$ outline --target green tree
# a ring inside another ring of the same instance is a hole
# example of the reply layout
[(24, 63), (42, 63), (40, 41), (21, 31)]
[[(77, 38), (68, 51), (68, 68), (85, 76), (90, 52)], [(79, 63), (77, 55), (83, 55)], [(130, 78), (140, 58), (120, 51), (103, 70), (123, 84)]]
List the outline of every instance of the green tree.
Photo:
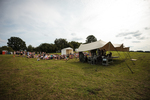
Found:
[(7, 47), (7, 51), (12, 52), (14, 51), (11, 47)]
[(89, 35), (86, 39), (86, 43), (89, 43), (97, 41), (97, 38), (93, 35)]
[(2, 46), (1, 49), (3, 50), (7, 50), (9, 48), (6, 46)]
[(35, 52), (43, 52), (52, 53), (56, 52), (56, 48), (57, 48), (55, 44), (43, 43), (41, 44), (33, 50), (37, 51)]
[(14, 51), (11, 47), (3, 46), (1, 47), (0, 48), (0, 54), (2, 54), (2, 51), (5, 50), (10, 51), (8, 52), (13, 52)]
[(50, 53), (52, 53), (56, 52), (56, 47), (58, 47), (54, 44), (50, 44), (50, 51), (51, 49)]
[(36, 52), (40, 52), (40, 50), (39, 46), (37, 47), (34, 48), (34, 49)]
[(39, 48), (41, 52), (47, 52), (47, 51), (49, 44), (48, 43), (44, 43), (40, 45)]
[(7, 41), (8, 46), (12, 48), (12, 49), (17, 51), (18, 50), (25, 50), (26, 48), (26, 44), (21, 38), (17, 37), (10, 37), (12, 38), (8, 39), (8, 43)]
[(27, 49), (27, 51), (33, 52), (34, 51), (34, 47), (31, 46), (33, 45), (29, 45)]
[(79, 47), (81, 43), (73, 41), (72, 41), (67, 44), (71, 45), (69, 46), (72, 47), (75, 52), (75, 49)]
[(68, 43), (66, 39), (59, 38), (58, 40), (56, 37), (56, 40), (54, 42), (57, 48), (56, 50), (60, 50), (59, 51), (64, 48), (68, 47)]

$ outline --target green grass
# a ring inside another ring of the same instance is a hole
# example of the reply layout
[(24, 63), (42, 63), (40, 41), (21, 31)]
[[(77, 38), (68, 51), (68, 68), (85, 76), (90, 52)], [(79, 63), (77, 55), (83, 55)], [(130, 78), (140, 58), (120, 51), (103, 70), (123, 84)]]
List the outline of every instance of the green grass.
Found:
[[(72, 59), (67, 62), (63, 60), (43, 60), (37, 61), (36, 59), (30, 58), (31, 59), (20, 57), (15, 57), (15, 58), (11, 55), (0, 55), (0, 100), (5, 100), (36, 99), (36, 100), (43, 99), (65, 99), (86, 100), (90, 99), (91, 100), (95, 99), (110, 100), (122, 99), (126, 100), (128, 99), (132, 100), (139, 99), (137, 100), (146, 99), (150, 98), (149, 92), (150, 94), (150, 53), (139, 53), (131, 52), (130, 54), (132, 58), (137, 59), (137, 61), (131, 62), (129, 56), (126, 56), (126, 53), (120, 52), (120, 55), (117, 54), (117, 52), (113, 52), (113, 56), (120, 56), (120, 58), (114, 59), (113, 63), (108, 66), (96, 65), (92, 65), (85, 63), (80, 62), (76, 59)], [(128, 68), (126, 64), (127, 63), (134, 73), (132, 74)], [(125, 64), (124, 59), (126, 62)], [(135, 63), (135, 65), (132, 64)]]

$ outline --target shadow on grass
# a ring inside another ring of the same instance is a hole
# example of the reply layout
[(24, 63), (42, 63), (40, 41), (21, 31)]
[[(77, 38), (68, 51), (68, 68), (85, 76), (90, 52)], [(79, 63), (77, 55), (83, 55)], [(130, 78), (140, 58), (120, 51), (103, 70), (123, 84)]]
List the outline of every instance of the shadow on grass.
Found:
[(97, 92), (103, 90), (99, 88), (91, 88), (93, 89), (89, 88), (87, 89), (87, 93), (88, 91), (90, 95), (91, 94), (97, 95), (99, 93)]
[(126, 61), (124, 60), (118, 59), (114, 59), (112, 63), (108, 63), (110, 64), (106, 66), (102, 65), (102, 63), (95, 64), (83, 63), (79, 61), (78, 62), (74, 60), (71, 60), (65, 63), (68, 63), (80, 66), (82, 69), (90, 69), (102, 67), (108, 67), (106, 68), (114, 67), (120, 65)]

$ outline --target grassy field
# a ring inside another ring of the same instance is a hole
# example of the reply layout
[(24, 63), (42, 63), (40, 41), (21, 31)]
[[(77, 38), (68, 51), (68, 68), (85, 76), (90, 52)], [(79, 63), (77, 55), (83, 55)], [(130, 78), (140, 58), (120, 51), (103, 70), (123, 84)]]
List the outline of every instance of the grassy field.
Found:
[[(137, 100), (150, 99), (150, 53), (138, 53), (132, 52), (130, 53), (131, 57), (138, 60), (133, 62), (129, 60), (131, 58), (125, 54), (128, 53), (121, 53), (118, 55), (117, 52), (113, 52), (114, 56), (120, 56), (120, 58), (114, 59), (113, 63), (108, 66), (96, 65), (91, 65), (86, 63), (82, 63), (76, 59), (72, 59), (67, 62), (63, 60), (43, 60), (37, 61), (36, 59), (32, 58), (29, 59), (24, 57), (13, 57), (13, 55), (0, 55), (0, 100), (7, 100), (34, 99), (38, 100), (43, 99), (60, 99), (91, 100), (95, 99), (108, 100), (115, 100), (120, 99), (129, 100), (127, 99), (133, 100)], [(132, 74), (127, 65), (129, 66), (134, 73)]]

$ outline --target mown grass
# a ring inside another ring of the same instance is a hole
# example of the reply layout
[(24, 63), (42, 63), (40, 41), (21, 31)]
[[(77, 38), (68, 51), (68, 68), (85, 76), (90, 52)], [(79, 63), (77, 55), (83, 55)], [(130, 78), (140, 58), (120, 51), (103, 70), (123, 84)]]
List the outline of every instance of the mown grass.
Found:
[[(132, 100), (139, 99), (149, 99), (150, 97), (149, 92), (150, 94), (150, 53), (139, 53), (131, 52), (130, 55), (133, 58), (137, 59), (137, 61), (131, 62), (130, 57), (126, 55), (127, 53), (120, 52), (120, 55), (113, 51), (113, 56), (120, 56), (120, 58), (114, 59), (113, 63), (108, 66), (96, 65), (91, 65), (86, 63), (82, 63), (76, 59), (72, 59), (67, 62), (63, 60), (42, 60), (38, 61), (35, 59), (30, 59), (22, 57), (14, 57), (11, 55), (0, 55), (0, 100), (7, 100), (11, 99), (15, 100), (22, 99), (67, 99), (83, 100), (94, 99), (111, 100), (122, 99), (126, 100), (128, 99)], [(128, 69), (127, 64), (134, 73), (132, 74), (130, 70)]]

